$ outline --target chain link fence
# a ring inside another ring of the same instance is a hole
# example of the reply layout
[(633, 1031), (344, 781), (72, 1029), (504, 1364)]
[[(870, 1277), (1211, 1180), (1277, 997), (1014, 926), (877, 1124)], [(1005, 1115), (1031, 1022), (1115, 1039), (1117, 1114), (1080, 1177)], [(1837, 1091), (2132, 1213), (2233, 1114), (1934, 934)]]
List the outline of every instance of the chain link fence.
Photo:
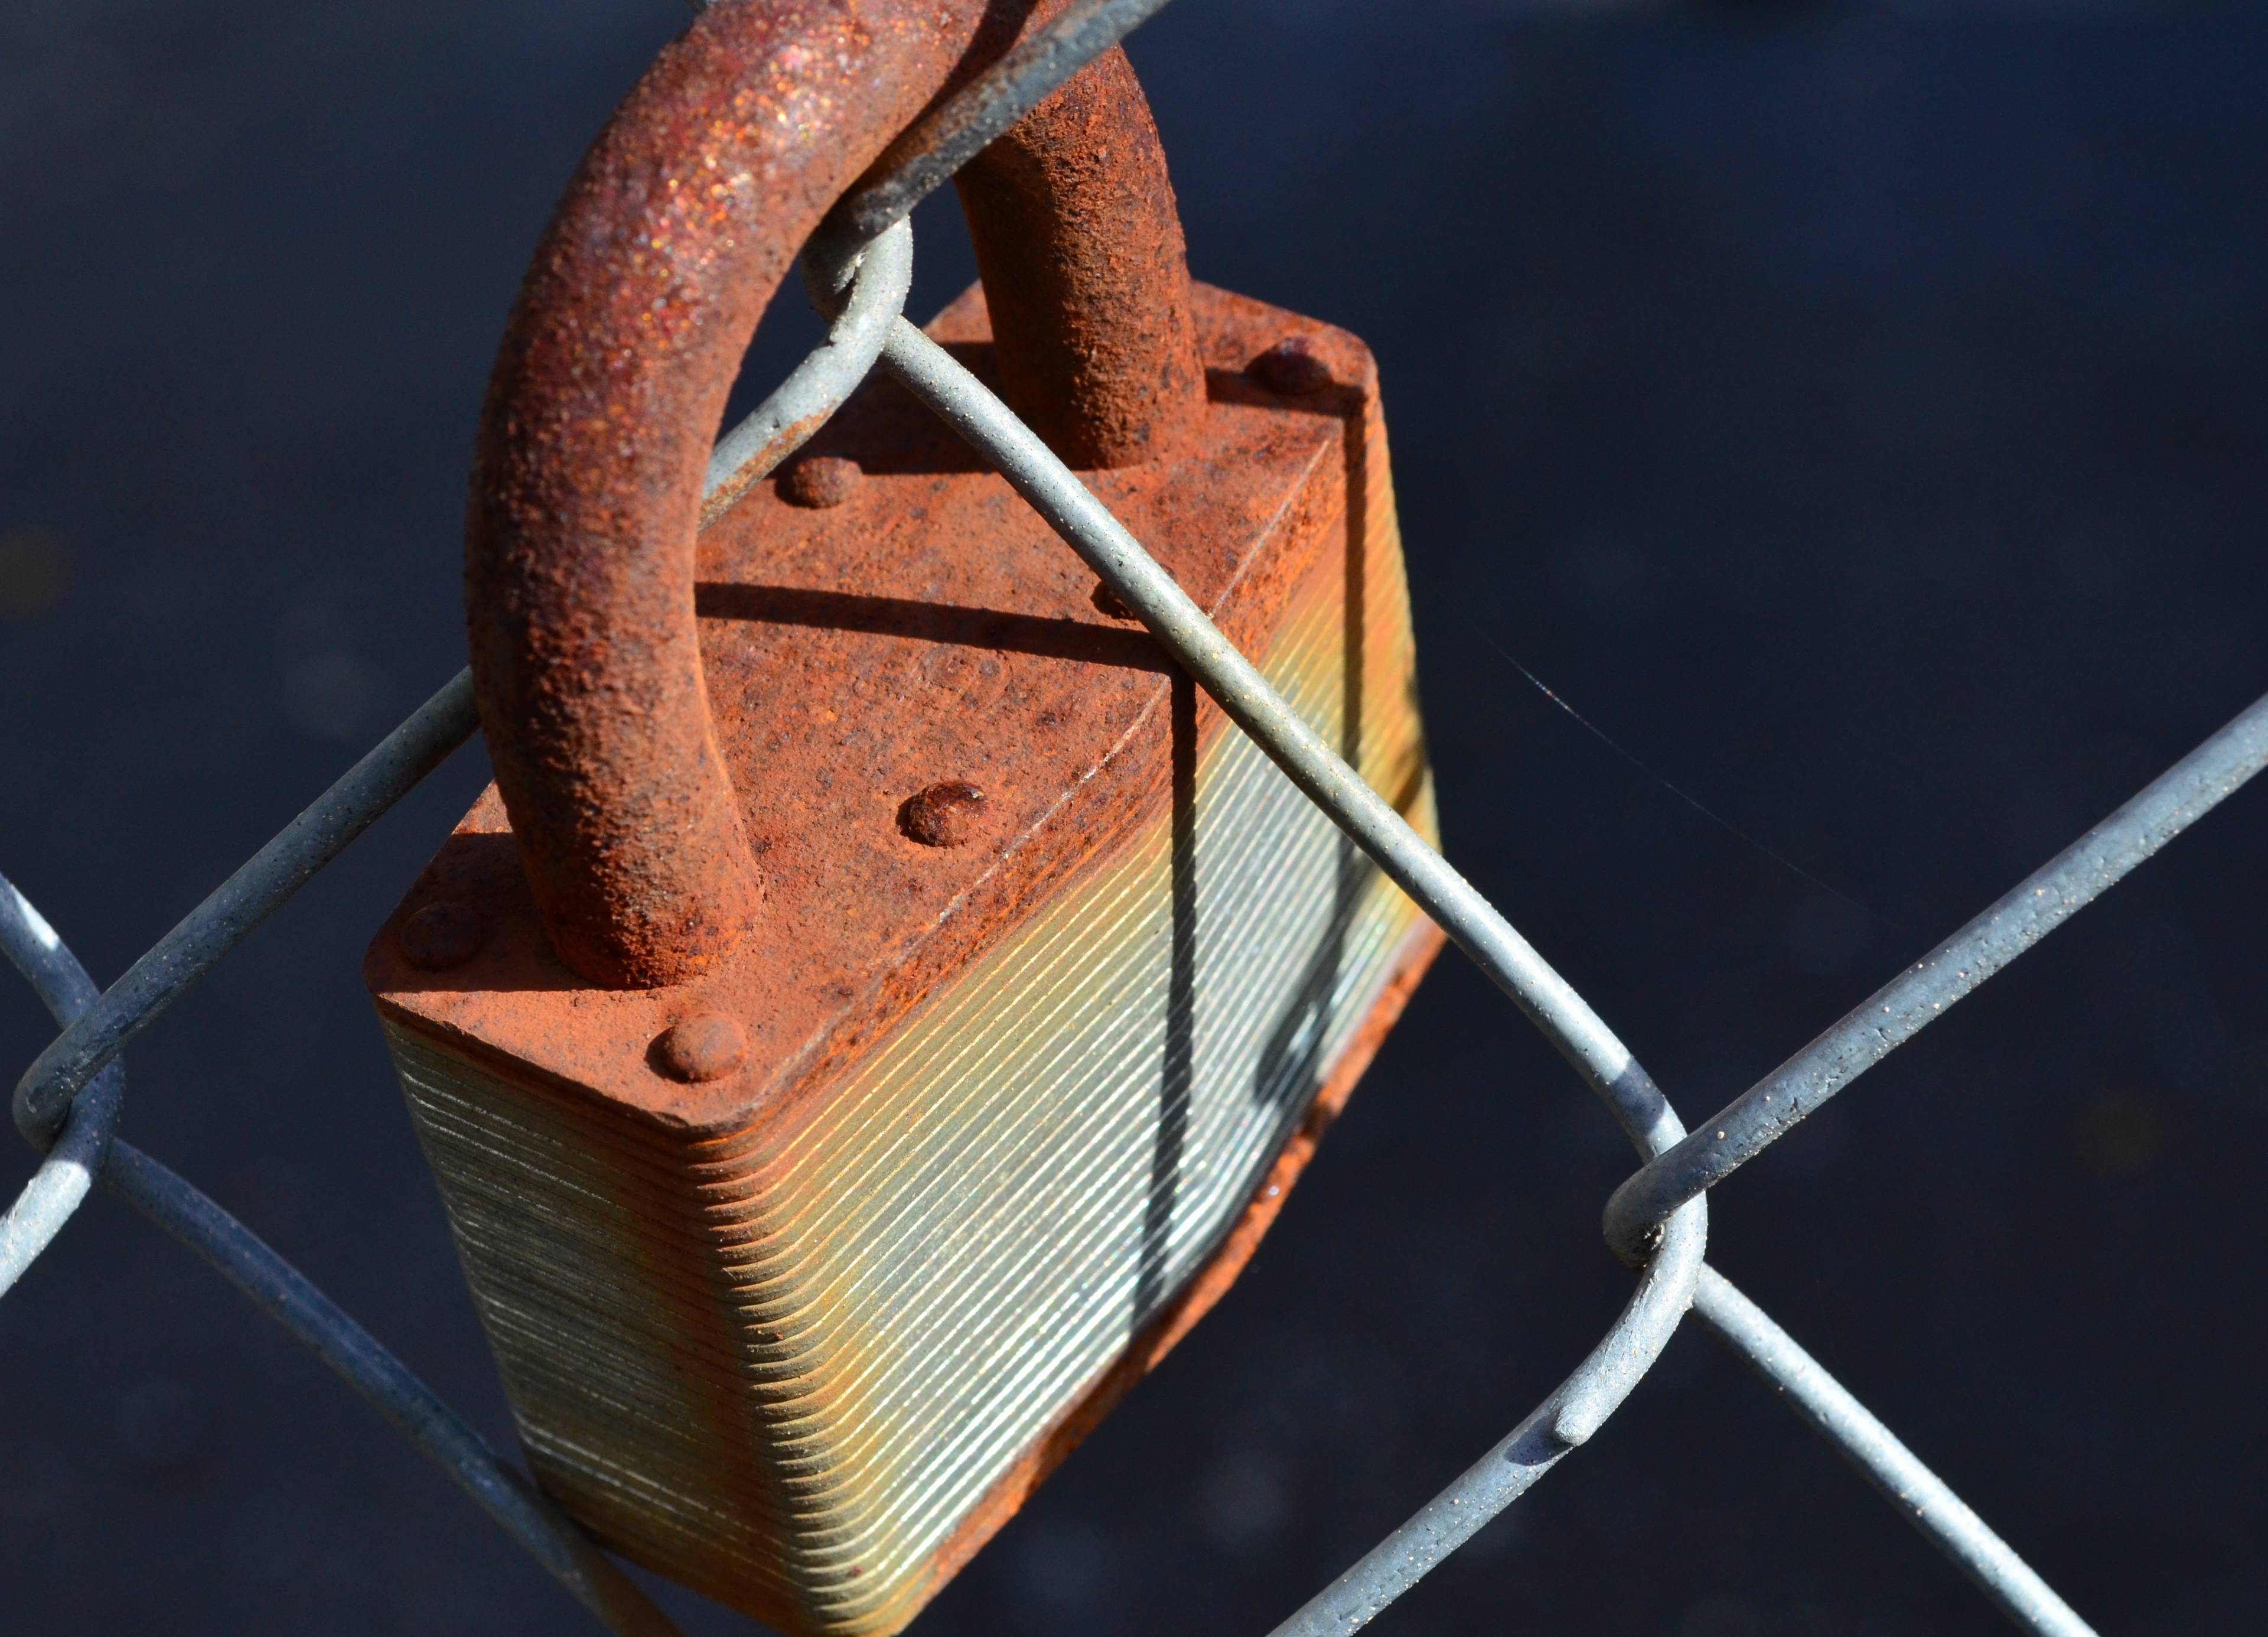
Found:
[[(911, 132), (895, 168), (842, 201), (806, 254), (806, 279), (821, 306), (840, 308), (824, 343), (717, 447), (708, 491), (737, 491), (774, 468), (877, 366), (895, 376), (996, 468), (1288, 777), (1430, 915), (1561, 1053), (1635, 1147), (1643, 1162), (1606, 1204), (1605, 1238), (1637, 1276), (1637, 1288), (1615, 1324), (1558, 1387), (1467, 1471), (1275, 1630), (1274, 1637), (1317, 1637), (1359, 1629), (1603, 1427), (1690, 1313), (1734, 1352), (2021, 1628), (2069, 1637), (2092, 1630), (2003, 1540), (1798, 1344), (1705, 1261), (1709, 1191), (2195, 822), (2268, 763), (2268, 698), (2264, 698), (1721, 1110), (1690, 1131), (1645, 1070), (1580, 994), (1288, 706), (1112, 515), (985, 387), (904, 319), (914, 205), (1085, 63), (1163, 6), (1164, 0), (1084, 0)], [(459, 674), (107, 988), (99, 990), (55, 931), (17, 889), (0, 880), (0, 943), (63, 1029), (20, 1079), (13, 1103), (18, 1127), (46, 1157), (0, 1224), (0, 1293), (14, 1284), (98, 1184), (194, 1250), (299, 1339), (439, 1466), (600, 1621), (624, 1633), (677, 1629), (535, 1486), (314, 1285), (195, 1187), (117, 1136), (127, 1043), (476, 731), (470, 675)]]

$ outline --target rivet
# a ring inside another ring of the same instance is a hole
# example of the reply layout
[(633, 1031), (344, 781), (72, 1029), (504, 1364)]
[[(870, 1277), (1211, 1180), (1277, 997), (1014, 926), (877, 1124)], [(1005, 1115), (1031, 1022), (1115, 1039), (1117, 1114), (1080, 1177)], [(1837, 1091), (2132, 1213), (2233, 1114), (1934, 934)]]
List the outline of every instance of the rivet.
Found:
[(1313, 393), (1333, 383), (1331, 369), (1307, 335), (1284, 338), (1250, 361), (1244, 372), (1265, 389), (1280, 395), (1299, 395)]
[(488, 917), (474, 906), (457, 902), (439, 901), (425, 904), (407, 917), (399, 929), (398, 942), (405, 959), (422, 970), (440, 971), (460, 966), (477, 953), (486, 941), (490, 928)]
[(972, 839), (985, 801), (982, 790), (964, 781), (946, 781), (932, 785), (907, 800), (899, 808), (899, 829), (909, 838), (923, 845), (937, 847), (958, 846)]
[(662, 1072), (674, 1079), (691, 1083), (711, 1081), (730, 1074), (741, 1066), (747, 1048), (745, 1032), (738, 1021), (719, 1012), (710, 1011), (695, 1014), (667, 1029), (653, 1043), (656, 1060)]
[(843, 456), (808, 456), (793, 463), (780, 477), (777, 490), (783, 499), (799, 506), (824, 509), (840, 505), (851, 499), (863, 482), (864, 472), (857, 461)]

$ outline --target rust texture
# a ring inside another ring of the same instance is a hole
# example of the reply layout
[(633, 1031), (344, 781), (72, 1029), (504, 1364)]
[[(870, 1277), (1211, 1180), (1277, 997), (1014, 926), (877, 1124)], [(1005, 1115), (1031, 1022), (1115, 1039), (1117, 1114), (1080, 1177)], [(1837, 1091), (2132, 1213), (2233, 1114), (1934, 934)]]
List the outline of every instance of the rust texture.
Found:
[(1246, 375), (1268, 391), (1298, 397), (1320, 391), (1333, 384), (1329, 365), (1305, 336), (1294, 336), (1279, 342), (1255, 358), (1247, 367)]
[(1130, 466), (1156, 458), (1197, 423), (1204, 386), (1186, 292), (1188, 281), (1182, 230), (1151, 112), (1122, 50), (1113, 48), (959, 172), (956, 181), (990, 308), (1003, 398), (1069, 466), (1087, 469)]
[(676, 1080), (692, 1084), (718, 1080), (734, 1072), (741, 1066), (747, 1052), (746, 1033), (737, 1020), (716, 1011), (701, 1011), (674, 1025), (659, 1038), (654, 1048), (657, 1069)]
[[(777, 1184), (764, 1168), (823, 1122), (873, 1062), (990, 952), (1122, 859), (1174, 811), (1179, 683), (1152, 638), (1097, 604), (1094, 579), (1033, 511), (893, 381), (873, 380), (814, 441), (811, 456), (855, 461), (866, 475), (855, 504), (816, 511), (787, 499), (785, 473), (755, 486), (698, 541), (698, 640), (718, 716), (717, 741), (770, 885), (766, 909), (739, 948), (681, 988), (614, 990), (578, 978), (549, 946), (500, 802), (485, 795), (372, 946), (365, 974), (389, 1024), (485, 1076), (502, 1131), (539, 1130), (563, 1200), (611, 1200), (597, 1220), (638, 1286), (622, 1299), (660, 1327), (640, 1334), (684, 1392), (703, 1504), (782, 1560), (809, 1528), (809, 1485), (850, 1481), (806, 1450), (804, 1415), (850, 1413), (857, 1351), (823, 1372), (749, 1378), (777, 1338), (747, 1318), (736, 1279), (780, 1245), (757, 1207)], [(1415, 707), (1407, 653), (1387, 639), (1401, 582), (1373, 366), (1353, 336), (1202, 285), (1191, 293), (1210, 398), (1200, 437), (1159, 461), (1095, 474), (1092, 485), (1241, 648), (1261, 655), (1319, 594), (1344, 605), (1346, 750), (1373, 784), (1426, 829), (1422, 743), (1396, 723)], [(564, 1339), (518, 1356), (509, 1324), (494, 1337), (538, 1475), (589, 1529), (633, 1558), (790, 1632), (884, 1633), (907, 1619), (1226, 1287), (1440, 940), (1420, 923), (1394, 958), (1395, 976), (1216, 1251), (1101, 1373), (1068, 1390), (909, 1581), (864, 1613), (828, 1613), (849, 1590), (755, 1576), (744, 1559), (668, 1532), (647, 1501), (603, 1488), (562, 1451), (587, 1446), (595, 1413), (533, 1389), (526, 1372), (580, 1353), (576, 1301), (536, 1302)], [(463, 1241), (474, 1284), (524, 1306), (556, 1246), (549, 1224), (521, 1252), (484, 1232)], [(414, 965), (399, 934), (430, 905), (471, 906), (492, 925), (478, 950), (442, 971)], [(983, 790), (982, 826), (959, 846), (921, 846), (901, 826), (909, 797), (961, 782)], [(983, 292), (969, 291), (930, 331), (987, 380), (1001, 371)], [(1292, 334), (1326, 365), (1330, 385), (1290, 397), (1263, 389), (1248, 372), (1252, 359)], [(745, 1047), (696, 1060), (677, 1031), (709, 1014), (740, 1023)], [(517, 1173), (505, 1192), (436, 1158), (446, 1193), (520, 1199), (542, 1179)], [(1199, 750), (1233, 727), (1199, 695), (1189, 722)], [(946, 1103), (976, 1088), (940, 1083)]]
[(984, 804), (983, 792), (968, 781), (954, 780), (933, 784), (909, 798), (900, 809), (899, 826), (908, 838), (928, 846), (954, 846), (965, 844), (975, 837)]
[(793, 504), (814, 509), (824, 509), (845, 504), (855, 497), (864, 475), (855, 461), (838, 456), (811, 456), (798, 461), (781, 476), (777, 490), (781, 498)]
[[(584, 977), (552, 943), (501, 778), (409, 897), (404, 915), (441, 900), (480, 906), (495, 928), (475, 957), (438, 975), (409, 969), (391, 935), (372, 950), (372, 988), (415, 1006), (431, 1026), (526, 1062), (674, 1126), (715, 1130), (740, 1124), (776, 1089), (799, 1097), (858, 1055), (981, 946), (1165, 801), (1167, 659), (1149, 633), (1097, 608), (1094, 577), (1006, 483), (894, 380), (872, 379), (810, 445), (811, 454), (855, 459), (867, 474), (857, 502), (821, 511), (789, 504), (769, 477), (698, 537), (696, 631), (724, 767), (767, 886), (765, 910), (738, 948), (684, 987), (624, 989)], [(1204, 436), (1173, 458), (1093, 476), (1095, 492), (1247, 653), (1264, 651), (1288, 588), (1360, 505), (1346, 490), (1385, 457), (1359, 442), (1375, 410), (1375, 369), (1359, 339), (1240, 296), (1197, 285), (1194, 297), (1211, 395)], [(738, 1076), (690, 1089), (652, 1073), (645, 1045), (697, 1002), (747, 1020), (751, 1054)], [(985, 792), (983, 844), (924, 848), (898, 828), (905, 799), (943, 779), (964, 779)], [(1245, 381), (1248, 361), (1286, 335), (1308, 331), (1346, 387), (1288, 402)], [(985, 292), (972, 289), (927, 328), (990, 384), (998, 381)], [(1209, 698), (1199, 699), (1202, 738), (1226, 722)], [(1401, 799), (1400, 778), (1365, 768), (1388, 799)]]
[[(511, 318), (482, 411), (468, 522), (468, 622), (484, 732), (537, 906), (554, 950), (584, 980), (615, 989), (677, 984), (713, 969), (756, 920), (762, 888), (747, 826), (711, 720), (692, 595), (702, 471), (743, 350), (798, 247), (841, 191), (924, 106), (997, 59), (1035, 13), (1014, 5), (718, 1), (660, 55), (584, 159), (540, 246)], [(1024, 348), (1043, 361), (1027, 379), (1126, 433), (1125, 390), (1085, 395), (1081, 381), (1131, 378), (1113, 362), (1108, 338), (1186, 332), (1188, 305), (1176, 226), (1168, 259), (1145, 253), (1149, 275), (1070, 283), (1033, 262), (1086, 239), (1106, 262), (1152, 236), (1172, 202), (1145, 108), (1116, 107), (1139, 92), (1122, 63), (1086, 70), (1067, 100), (1116, 132), (1108, 160), (1096, 157), (1064, 186), (994, 206), (981, 182), (978, 208), (1005, 221), (1030, 208), (1060, 213), (1064, 225), (997, 241), (986, 270), (1003, 284), (1063, 290)], [(1179, 374), (1153, 401), (1182, 402), (1191, 389)], [(1142, 353), (1170, 374), (1183, 362)]]

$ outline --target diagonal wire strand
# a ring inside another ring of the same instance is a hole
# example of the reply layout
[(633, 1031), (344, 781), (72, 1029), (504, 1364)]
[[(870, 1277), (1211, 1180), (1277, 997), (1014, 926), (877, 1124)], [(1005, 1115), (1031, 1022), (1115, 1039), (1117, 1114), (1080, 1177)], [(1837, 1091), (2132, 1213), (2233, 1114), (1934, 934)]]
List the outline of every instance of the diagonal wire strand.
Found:
[[(263, 1310), (291, 1331), (440, 1467), (579, 1601), (622, 1637), (679, 1637), (678, 1629), (549, 1500), (500, 1460), (479, 1434), (444, 1405), (413, 1373), (296, 1269), (207, 1196), (145, 1154), (108, 1134), (118, 1099), (106, 1099), (102, 1184), (204, 1258)], [(42, 916), (11, 885), (0, 896), (0, 945), (16, 960), (59, 1022), (68, 1024), (94, 1007), (99, 992), (79, 962)], [(92, 1095), (71, 1110), (74, 1129), (92, 1113)], [(114, 1062), (104, 1079), (122, 1087), (122, 1071)]]
[[(1481, 896), (1294, 713), (1113, 516), (1011, 411), (939, 346), (902, 319), (885, 346), (881, 362), (992, 463), (1280, 767), (1497, 981), (1590, 1080), (1644, 1153), (1681, 1130), (1666, 1101), (1625, 1052), (1614, 1079), (1601, 1074), (1621, 1046), (1590, 1010)], [(1640, 1268), (1640, 1287), (1608, 1337), (1540, 1407), (1478, 1462), (1285, 1622), (1271, 1637), (1340, 1637), (1366, 1624), (1595, 1431), (1648, 1370), (1705, 1279), (1705, 1221), (1684, 1214), (1706, 1201), (1698, 1191), (1678, 1206), (1647, 1252), (1624, 1257)], [(1908, 1515), (2019, 1623), (2043, 1637), (2092, 1637), (2088, 1628), (1944, 1485), (1761, 1312), (1719, 1279), (1713, 1288), (1719, 1329), (1832, 1442), (1893, 1496), (1921, 1485), (1933, 1501)]]
[(1701, 1271), (1692, 1310), (1706, 1327), (1748, 1363), (1791, 1409), (1826, 1438), (1876, 1490), (1980, 1588), (2012, 1620), (2043, 1637), (2095, 1637), (2093, 1630), (1965, 1502), (1767, 1315), (1712, 1267)]
[(1675, 1208), (1722, 1180), (2101, 895), (2251, 778), (2268, 761), (2268, 697), (2264, 697), (2094, 828), (1865, 1001), (1666, 1154), (1654, 1158), (1616, 1189), (1606, 1209), (1608, 1242), (1625, 1256), (1638, 1254), (1654, 1228)]

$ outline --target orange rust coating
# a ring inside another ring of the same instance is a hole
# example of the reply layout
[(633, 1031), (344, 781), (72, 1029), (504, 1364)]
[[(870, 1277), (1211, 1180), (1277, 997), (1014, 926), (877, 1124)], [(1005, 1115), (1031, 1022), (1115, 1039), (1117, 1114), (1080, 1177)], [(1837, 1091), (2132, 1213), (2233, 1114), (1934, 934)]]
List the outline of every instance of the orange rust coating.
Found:
[[(1093, 604), (1094, 577), (1020, 498), (894, 381), (873, 380), (812, 443), (814, 453), (855, 455), (869, 476), (850, 504), (817, 512), (780, 502), (768, 481), (703, 535), (696, 592), (703, 660), (721, 747), (766, 883), (767, 911), (739, 950), (697, 979), (663, 989), (619, 990), (586, 984), (551, 948), (493, 786), (406, 898), (401, 914), (438, 900), (484, 904), (494, 929), (477, 955), (445, 972), (419, 971), (402, 960), (389, 931), (372, 944), (367, 976), (374, 992), (476, 1051), (498, 1051), (673, 1128), (709, 1133), (735, 1128), (765, 1102), (815, 1090), (1004, 925), (1164, 806), (1167, 660), (1147, 632), (1107, 618)], [(1195, 300), (1211, 390), (1204, 444), (1174, 459), (1091, 476), (1092, 487), (1242, 649), (1260, 648), (1285, 594), (1345, 512), (1366, 417), (1374, 417), (1374, 365), (1355, 336), (1202, 284)], [(654, 1078), (644, 1044), (691, 1011), (714, 1008), (744, 1018), (750, 1032), (748, 1067), (730, 1080), (692, 1088)], [(1248, 386), (1237, 369), (1285, 333), (1311, 333), (1339, 358), (1340, 388), (1287, 401)], [(944, 779), (968, 779), (986, 792), (983, 837), (942, 850), (908, 842), (895, 816), (907, 797)], [(930, 327), (982, 375), (992, 374), (982, 294), (972, 290)], [(1198, 706), (1202, 738), (1226, 725), (1209, 698)]]
[(1205, 388), (1189, 303), (1142, 293), (1186, 291), (1188, 280), (1182, 229), (1151, 112), (1123, 52), (1115, 48), (1092, 63), (954, 176), (989, 303), (1005, 402), (1068, 464), (1081, 469), (1130, 466), (1160, 457), (1196, 429)]
[[(1093, 578), (1028, 507), (892, 383), (874, 381), (814, 444), (814, 453), (857, 459), (868, 476), (849, 503), (821, 512), (788, 505), (763, 483), (702, 536), (699, 636), (725, 758), (765, 867), (770, 903), (744, 943), (697, 979), (667, 990), (615, 991), (582, 983), (549, 948), (493, 791), (475, 809), (372, 946), (365, 973), (388, 1024), (494, 1076), (569, 1144), (561, 1161), (607, 1182), (668, 1329), (667, 1368), (702, 1385), (696, 1419), (725, 1506), (762, 1535), (821, 1474), (748, 1442), (778, 1388), (718, 1364), (779, 1341), (735, 1331), (715, 1294), (755, 1245), (747, 1154), (786, 1147), (957, 977), (1164, 822), (1173, 800), (1174, 682), (1152, 638), (1097, 611)], [(1266, 653), (1303, 586), (1398, 569), (1373, 364), (1354, 337), (1243, 299), (1198, 287), (1193, 306), (1210, 387), (1200, 439), (1151, 466), (1097, 476), (1096, 490), (1247, 653)], [(789, 1631), (892, 1631), (917, 1609), (1233, 1279), (1440, 940), (1421, 922), (1401, 944), (1391, 980), (1215, 1251), (1180, 1284), (1108, 1371), (1082, 1383), (961, 1520), (904, 1594), (854, 1625), (826, 1625), (796, 1597), (652, 1534), (643, 1518), (583, 1491), (531, 1440), (537, 1472), (598, 1535), (631, 1556)], [(739, 1072), (693, 1084), (656, 1072), (655, 1043), (675, 1023), (710, 1011), (741, 1021), (748, 1044)], [(464, 906), (489, 930), (478, 951), (447, 970), (420, 970), (402, 956), (394, 935), (403, 918), (436, 903)], [(896, 822), (908, 797), (951, 779), (984, 790), (983, 817), (965, 845), (921, 847)], [(1250, 358), (1290, 334), (1310, 336), (1335, 384), (1291, 397), (1257, 390), (1239, 372)], [(1380, 734), (1354, 758), (1370, 780), (1415, 819), (1424, 799), (1422, 746)], [(971, 291), (931, 327), (983, 376), (994, 372), (983, 298)], [(1381, 650), (1367, 684), (1382, 697), (1411, 687), (1405, 662)], [(1208, 700), (1190, 718), (1199, 744), (1233, 730)], [(508, 1368), (524, 1430), (531, 1412)]]
[[(586, 981), (625, 988), (677, 984), (708, 970), (745, 935), (761, 902), (751, 837), (710, 719), (691, 598), (703, 469), (742, 354), (792, 256), (847, 183), (927, 104), (997, 59), (1035, 8), (976, 3), (718, 0), (666, 50), (615, 114), (571, 182), (519, 295), (490, 381), (477, 444), (468, 527), (468, 605), (473, 669), (498, 783), (553, 948)], [(1112, 153), (1044, 195), (1024, 192), (990, 212), (1003, 220), (1037, 209), (988, 271), (1067, 297), (1009, 343), (1040, 353), (1018, 379), (1071, 411), (1057, 430), (1077, 446), (1081, 417), (1097, 417), (1114, 448), (1153, 442), (1147, 418), (1190, 400), (1185, 266), (1155, 133), (1130, 72), (1116, 53), (1087, 69), (1037, 122), (1058, 120), (1064, 94), (1112, 129)], [(1064, 284), (1051, 268), (1096, 263), (1127, 272), (1123, 245), (1142, 245), (1140, 274)]]

